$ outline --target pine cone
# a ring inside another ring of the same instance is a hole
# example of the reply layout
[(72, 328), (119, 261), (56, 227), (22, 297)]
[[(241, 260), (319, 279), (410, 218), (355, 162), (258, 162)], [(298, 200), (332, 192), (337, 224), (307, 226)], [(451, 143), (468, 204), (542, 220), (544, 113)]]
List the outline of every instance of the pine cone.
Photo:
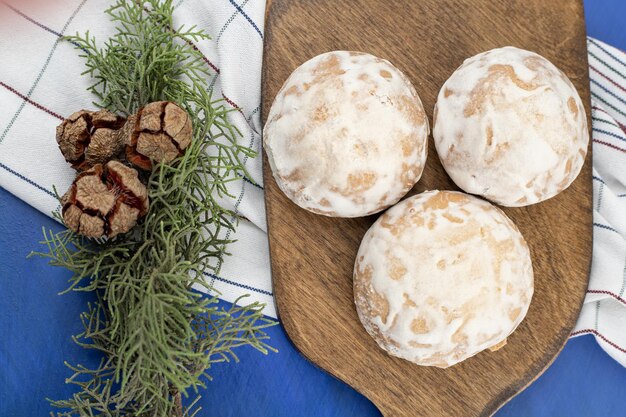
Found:
[(119, 129), (124, 125), (125, 119), (105, 110), (93, 112), (82, 110), (74, 113), (56, 128), (56, 139), (60, 149), (66, 160), (76, 169), (80, 171), (86, 170), (99, 163), (103, 164), (112, 159), (122, 151), (124, 144), (122, 135)]
[(139, 179), (137, 171), (117, 161), (109, 161), (106, 165), (96, 164), (90, 169), (80, 173), (76, 178), (70, 188), (61, 199), (63, 220), (67, 227), (77, 233), (91, 238), (104, 237), (113, 237), (119, 234), (128, 232), (136, 223), (139, 218), (146, 214), (148, 207), (147, 189)]
[(130, 117), (124, 129), (126, 133), (126, 157), (129, 162), (142, 169), (149, 171), (152, 167), (152, 161), (168, 163), (182, 155), (191, 142), (193, 133), (191, 119), (185, 110), (174, 103), (166, 101), (148, 103), (134, 115)]

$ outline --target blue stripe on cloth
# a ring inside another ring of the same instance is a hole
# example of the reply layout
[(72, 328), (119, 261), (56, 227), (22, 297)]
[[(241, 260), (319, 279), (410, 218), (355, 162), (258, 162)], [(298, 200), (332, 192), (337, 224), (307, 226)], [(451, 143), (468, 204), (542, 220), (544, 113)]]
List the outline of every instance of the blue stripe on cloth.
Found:
[(263, 34), (259, 28), (255, 23), (244, 11), (234, 0), (229, 0), (229, 1), (242, 15), (253, 27), (260, 36), (262, 40), (264, 38)]
[(598, 192), (598, 196), (596, 208), (596, 211), (600, 211), (602, 205), (602, 201), (603, 193), (605, 185), (603, 182), (601, 185), (600, 183), (600, 188)]
[(626, 63), (620, 60), (619, 58), (603, 47), (598, 43), (592, 39), (588, 38), (589, 41), (595, 46), (611, 57), (617, 62), (626, 67)]
[[(225, 32), (228, 27), (234, 20), (239, 13), (237, 9), (230, 17), (226, 22), (219, 32), (218, 35), (215, 41), (218, 45), (222, 36)], [(242, 8), (247, 4), (249, 0), (244, 0), (244, 2), (240, 4)]]
[[(242, 181), (241, 191), (234, 205), (234, 213), (231, 218), (231, 222), (234, 222), (236, 218), (239, 213), (239, 206), (241, 203), (245, 194), (245, 184), (250, 180), (246, 181), (246, 177), (243, 177), (244, 181)], [(232, 230), (229, 228), (226, 233), (225, 240), (229, 241)], [(253, 147), (254, 141), (254, 133), (251, 133), (251, 138), (249, 148)], [(244, 167), (247, 162), (248, 157), (246, 154), (242, 163)], [(220, 265), (221, 267), (221, 262)]]
[(8, 172), (16, 176), (26, 182), (42, 191), (56, 199), (56, 195), (51, 191), (38, 184), (21, 174), (10, 168), (2, 163), (0, 163), (0, 168), (2, 168)]
[(618, 135), (607, 131), (595, 128), (592, 128), (593, 131), (599, 133), (611, 136), (616, 138), (622, 141), (626, 141), (626, 138), (623, 136)]
[(242, 176), (242, 179), (246, 182), (250, 184), (259, 189), (264, 190), (264, 187), (252, 181), (246, 177), (244, 176)]
[[(591, 52), (591, 50), (588, 50), (588, 56), (596, 60), (605, 68), (611, 71), (620, 77), (623, 77), (622, 73), (617, 69), (608, 63), (605, 60)], [(594, 70), (595, 71), (602, 76), (606, 78), (606, 74), (604, 74), (596, 69), (591, 65), (589, 65), (590, 69)]]
[(620, 126), (615, 122), (611, 120), (607, 120), (601, 119), (596, 116), (594, 116), (592, 120), (594, 124), (595, 123), (599, 123), (599, 122), (607, 124), (611, 126), (615, 127), (621, 131), (622, 130)]
[[(599, 182), (604, 185), (607, 183), (602, 179), (596, 176), (592, 176), (593, 180), (595, 180)], [(626, 194), (617, 194), (616, 196), (619, 198), (623, 198), (626, 197)]]
[[(246, 182), (256, 185), (244, 176), (243, 175), (243, 179), (240, 193), (234, 205), (234, 214), (231, 219), (231, 222), (234, 222), (236, 218), (239, 213), (239, 206), (241, 203), (245, 194), (245, 186)], [(248, 148), (252, 149), (254, 145), (255, 141), (255, 133), (254, 129), (251, 129), (250, 138)], [(250, 115), (246, 120), (249, 126), (252, 127), (250, 124), (251, 119), (256, 112), (260, 109), (260, 104)], [(247, 163), (249, 158), (247, 154), (243, 158), (242, 164), (244, 168)], [(225, 240), (229, 240), (231, 233), (232, 229), (229, 228), (226, 233)], [(262, 189), (263, 188), (257, 185), (256, 186)]]
[[(592, 92), (591, 95), (593, 99), (601, 102), (615, 111), (624, 117), (626, 117), (626, 112), (623, 111), (619, 108), (610, 103), (597, 94), (596, 94)], [(607, 114), (609, 114), (608, 111)]]
[(596, 227), (604, 229), (617, 233), (619, 233), (617, 230), (609, 226), (597, 223), (593, 223), (593, 226)]
[(204, 272), (205, 275), (219, 281), (224, 282), (228, 284), (242, 288), (262, 294), (268, 295), (269, 296), (273, 296), (273, 293), (268, 291), (243, 284), (235, 282), (211, 273)]
[(610, 95), (622, 103), (626, 105), (626, 100), (608, 89), (594, 79), (590, 79), (590, 82), (596, 85)]

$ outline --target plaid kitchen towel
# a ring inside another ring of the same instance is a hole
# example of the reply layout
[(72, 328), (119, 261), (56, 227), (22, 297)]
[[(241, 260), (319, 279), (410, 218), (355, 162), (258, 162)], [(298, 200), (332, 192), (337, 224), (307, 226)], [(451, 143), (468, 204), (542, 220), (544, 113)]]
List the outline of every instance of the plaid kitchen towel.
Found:
[[(83, 33), (88, 30), (101, 41), (111, 35), (112, 25), (101, 13), (109, 2), (100, 0), (64, 0), (63, 7), (29, 10), (0, 5), (0, 156), (0, 185), (48, 215), (59, 207), (51, 187), (66, 190), (75, 175), (58, 151), (53, 132), (62, 119), (79, 108), (92, 108), (92, 97), (85, 91), (90, 80), (80, 75), (85, 65), (73, 46), (59, 38), (65, 34)], [(588, 40), (592, 98), (594, 189), (594, 251), (590, 285), (581, 316), (572, 335), (593, 334), (604, 349), (626, 367), (626, 214), (626, 165), (626, 54), (593, 39)], [(230, 116), (242, 133), (241, 143), (261, 151), (260, 88), (265, 0), (178, 0), (175, 15), (176, 23), (195, 24), (212, 35), (213, 39), (196, 45), (204, 55), (206, 64), (213, 70), (216, 92), (235, 110)], [(267, 303), (265, 314), (276, 317), (272, 295), (262, 187), (261, 158), (251, 158), (245, 161), (254, 183), (242, 180), (232, 183), (230, 190), (237, 197), (230, 206), (249, 221), (242, 221), (236, 233), (227, 236), (238, 240), (229, 247), (232, 256), (226, 259), (219, 276), (206, 274), (225, 300), (233, 301), (242, 294), (251, 294), (251, 299)]]

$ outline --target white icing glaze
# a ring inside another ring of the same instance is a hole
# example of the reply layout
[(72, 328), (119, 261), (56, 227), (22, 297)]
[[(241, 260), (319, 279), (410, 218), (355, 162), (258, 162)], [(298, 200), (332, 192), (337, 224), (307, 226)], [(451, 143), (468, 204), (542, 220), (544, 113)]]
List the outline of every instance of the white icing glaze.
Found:
[(349, 217), (364, 216), (381, 210), (395, 203), (411, 189), (421, 176), (426, 159), (429, 128), (422, 104), (414, 88), (406, 77), (389, 62), (371, 55), (357, 52), (337, 51), (319, 55), (304, 63), (293, 72), (279, 92), (270, 110), (264, 130), (264, 145), (273, 174), (281, 190), (294, 202), (305, 209), (330, 216)]
[(445, 169), (456, 184), (466, 192), (480, 195), (504, 206), (523, 206), (543, 201), (554, 196), (569, 186), (580, 172), (586, 155), (589, 138), (585, 111), (578, 93), (568, 78), (549, 61), (535, 53), (512, 47), (504, 47), (479, 54), (466, 60), (444, 84), (439, 93), (435, 110), (433, 133), (436, 149)]
[(430, 191), (408, 198), (385, 212), (366, 233), (359, 248), (354, 273), (354, 294), (358, 315), (368, 333), (389, 353), (421, 365), (448, 367), (504, 341), (515, 329), (526, 315), (533, 293), (533, 272), (529, 250), (520, 232), (502, 211), (484, 200), (460, 192)]

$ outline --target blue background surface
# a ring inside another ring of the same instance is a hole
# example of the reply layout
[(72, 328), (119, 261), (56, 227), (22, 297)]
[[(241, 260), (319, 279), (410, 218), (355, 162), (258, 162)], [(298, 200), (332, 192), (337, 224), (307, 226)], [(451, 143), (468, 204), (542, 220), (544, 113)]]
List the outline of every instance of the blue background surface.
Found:
[[(96, 363), (97, 356), (74, 345), (69, 337), (80, 330), (79, 314), (89, 299), (88, 294), (74, 293), (58, 296), (58, 292), (64, 289), (69, 275), (66, 271), (48, 266), (43, 259), (25, 259), (30, 251), (38, 249), (42, 226), (59, 231), (61, 226), (0, 188), (0, 417), (29, 417), (46, 416), (51, 410), (45, 398), (66, 399), (73, 390), (62, 381), (71, 374), (63, 365), (64, 360), (87, 365)], [(369, 401), (341, 382), (327, 375), (301, 357), (288, 340), (279, 326), (269, 330), (273, 344), (280, 352), (266, 357), (248, 348), (239, 351), (241, 362), (219, 365), (210, 370), (215, 379), (203, 393), (201, 416), (270, 416), (274, 417), (301, 416), (381, 416)], [(530, 416), (536, 417), (585, 416), (626, 416), (626, 370), (602, 351), (590, 335), (571, 340), (551, 367), (537, 381), (498, 412), (497, 417)], [(585, 0), (588, 34), (626, 51), (626, 0)]]

